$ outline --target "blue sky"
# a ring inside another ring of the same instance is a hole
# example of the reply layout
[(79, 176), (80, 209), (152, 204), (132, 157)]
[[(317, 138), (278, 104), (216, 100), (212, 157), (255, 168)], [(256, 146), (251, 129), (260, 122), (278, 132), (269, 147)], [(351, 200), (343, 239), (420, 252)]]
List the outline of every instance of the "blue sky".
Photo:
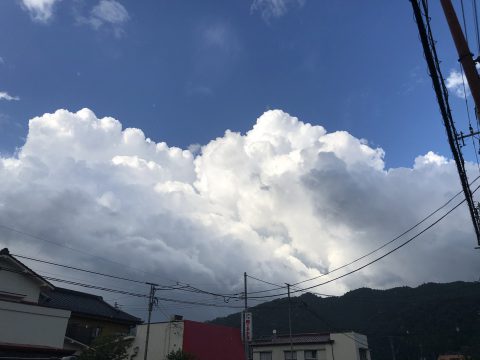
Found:
[[(394, 238), (450, 199), (460, 188), (456, 167), (451, 157), (409, 1), (233, 0), (229, 1), (37, 0), (0, 0), (0, 244), (14, 253), (154, 282), (177, 281), (224, 293), (243, 291), (243, 272), (279, 284), (308, 281), (309, 286), (325, 271), (345, 264)], [(462, 207), (409, 245), (362, 271), (318, 289), (335, 295), (363, 286), (379, 288), (459, 280), (477, 280), (479, 271), (478, 252), (472, 252), (475, 240), (467, 209)], [(467, 130), (464, 99), (457, 96), (462, 89), (456, 53), (438, 1), (431, 1), (432, 23), (458, 129)], [(108, 281), (46, 266), (39, 270), (70, 280), (111, 286)], [(189, 315), (201, 319), (215, 317), (195, 308)], [(466, 164), (471, 178), (478, 172), (475, 163)], [(197, 144), (203, 145), (200, 152), (181, 150)], [(473, 160), (471, 145), (465, 148), (466, 159)], [(472, 30), (471, 11), (467, 6), (467, 24)], [(145, 306), (131, 299), (121, 305)], [(255, 283), (252, 290), (263, 290), (266, 284)], [(442, 210), (446, 212), (461, 200), (455, 200)], [(98, 260), (98, 253), (116, 263)]]
[[(92, 109), (99, 117), (110, 116), (120, 120), (124, 127), (139, 127), (153, 140), (184, 148), (192, 144), (203, 144), (223, 134), (226, 129), (247, 132), (266, 109), (281, 109), (306, 122), (323, 125), (328, 131), (344, 130), (385, 150), (387, 167), (411, 166), (415, 157), (432, 150), (446, 156), (450, 155), (417, 33), (409, 1), (347, 1), (335, 2), (286, 0), (283, 14), (262, 13), (266, 8), (247, 0), (215, 1), (119, 1), (126, 12), (124, 18), (92, 22), (93, 10), (99, 1), (60, 1), (55, 3), (48, 21), (35, 20), (21, 1), (0, 1), (0, 91), (19, 97), (20, 101), (0, 101), (0, 152), (8, 155), (24, 143), (29, 119), (60, 108), (76, 111), (84, 107)], [(458, 68), (453, 44), (438, 4), (433, 1), (431, 8), (434, 28), (445, 73)], [(461, 99), (452, 98), (458, 124), (464, 124), (465, 113)]]

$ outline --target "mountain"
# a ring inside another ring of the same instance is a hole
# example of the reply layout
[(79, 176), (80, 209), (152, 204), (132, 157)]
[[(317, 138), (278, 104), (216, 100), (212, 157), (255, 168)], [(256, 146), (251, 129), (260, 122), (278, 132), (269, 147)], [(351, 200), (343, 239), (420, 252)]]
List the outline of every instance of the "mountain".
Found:
[[(463, 353), (475, 359), (480, 359), (480, 282), (454, 282), (445, 284), (427, 283), (415, 288), (399, 287), (386, 290), (378, 290), (363, 288), (351, 291), (339, 297), (321, 297), (308, 293), (291, 299), (292, 313), (292, 329), (293, 333), (318, 332), (334, 332), (351, 330), (367, 335), (373, 360), (399, 359), (416, 359), (435, 360), (440, 353)], [(288, 333), (288, 299), (284, 298), (264, 303), (250, 308), (253, 315), (253, 337), (271, 336), (272, 330), (276, 329), (278, 334)], [(229, 316), (212, 320), (213, 323), (236, 327), (240, 327), (240, 312)]]

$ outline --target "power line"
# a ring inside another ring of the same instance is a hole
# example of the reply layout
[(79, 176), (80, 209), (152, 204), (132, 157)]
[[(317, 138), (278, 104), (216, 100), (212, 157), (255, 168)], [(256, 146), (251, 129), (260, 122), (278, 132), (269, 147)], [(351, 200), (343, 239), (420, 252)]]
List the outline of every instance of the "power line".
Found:
[[(315, 277), (303, 280), (298, 282), (291, 285), (294, 286), (307, 282), (312, 281), (327, 275), (331, 274), (351, 265), (375, 253), (396, 241), (419, 226), (432, 217), (447, 206), (464, 191), (459, 191), (446, 202), (426, 216), (414, 225), (409, 228), (400, 234), (389, 241), (369, 252), (347, 263)], [(273, 291), (281, 289), (285, 289), (287, 287), (281, 285), (266, 281), (250, 275), (247, 275), (251, 278), (258, 281), (271, 285), (276, 286), (276, 288), (267, 290), (259, 291), (258, 293)], [(480, 177), (479, 175), (469, 184), (471, 185), (475, 183)], [(282, 296), (286, 294), (284, 294), (277, 294)], [(252, 292), (249, 294), (253, 294)]]
[(343, 335), (344, 336), (350, 339), (367, 348), (368, 348), (368, 344), (366, 344), (344, 332), (343, 332), (334, 326), (328, 321), (317, 313), (317, 312), (310, 308), (306, 302), (302, 301), (301, 302), (302, 306), (303, 304), (303, 308), (309, 312), (323, 322), (332, 330)]
[[(393, 239), (368, 253), (348, 263), (316, 277), (298, 282), (292, 285), (299, 288), (292, 293), (301, 292), (305, 292), (318, 285), (303, 289), (298, 287), (299, 284), (314, 280), (337, 271), (359, 261), (380, 250), (403, 236), (423, 223), (444, 208), (463, 192), (461, 191), (456, 194), (444, 204), (435, 210), (420, 221)], [(64, 267), (69, 269), (117, 279), (136, 283), (145, 284), (145, 281), (138, 280), (99, 272), (54, 262), (16, 254), (17, 257), (56, 266)], [(200, 289), (187, 284), (182, 284), (182, 287), (175, 287), (164, 284), (162, 290), (178, 290), (214, 296), (223, 298), (223, 302), (227, 303), (232, 299), (238, 300), (242, 299), (241, 293), (225, 294), (217, 293)], [(283, 289), (286, 287), (249, 275), (247, 276), (253, 279), (276, 287), (271, 289), (250, 292), (250, 294), (258, 294)], [(266, 296), (260, 296), (250, 297), (255, 300), (286, 295), (283, 293)], [(336, 295), (317, 293), (318, 295), (331, 297)], [(480, 175), (471, 182), (471, 185), (480, 178)], [(0, 227), (4, 227), (1, 223)], [(182, 283), (176, 282), (180, 285)]]
[[(465, 163), (459, 142), (462, 137), (458, 135), (448, 99), (449, 95), (440, 67), (440, 61), (437, 54), (436, 47), (430, 24), (431, 20), (428, 14), (428, 5), (426, 0), (411, 0), (413, 10), (420, 37), (421, 42), (440, 111), (447, 135), (448, 140), (457, 169), (459, 177), (465, 196), (478, 244), (480, 245), (480, 219), (469, 184)], [(462, 31), (451, 2), (447, 1), (442, 1), (441, 3), (449, 26), (453, 36), (455, 44), (459, 53), (460, 61), (464, 69), (467, 80), (472, 79), (478, 80), (478, 73), (475, 69), (474, 64)], [(480, 85), (474, 82), (469, 81), (473, 96), (476, 104), (480, 102)], [(422, 15), (419, 2), (420, 2), (425, 13)]]
[[(305, 288), (302, 290), (307, 290), (313, 288), (332, 282), (357, 272), (375, 263), (396, 251), (405, 246), (418, 237), (437, 224), (447, 216), (455, 210), (467, 200), (463, 199), (462, 201), (455, 206), (445, 214), (438, 219), (427, 227), (421, 231), (398, 246), (389, 251), (383, 255), (371, 261), (364, 265), (342, 275), (335, 278), (316, 285)], [(475, 193), (480, 187), (479, 185), (472, 193)], [(297, 290), (293, 293), (298, 292)]]
[(45, 260), (43, 260), (26, 256), (25, 255), (15, 254), (11, 254), (16, 257), (33, 261), (43, 263), (60, 267), (67, 268), (73, 270), (84, 272), (88, 273), (116, 279), (132, 282), (142, 284), (146, 284), (146, 282), (144, 281), (137, 280), (124, 277), (117, 276), (86, 269), (76, 267), (68, 265), (61, 264)]
[[(128, 291), (104, 287), (75, 281), (66, 280), (64, 279), (46, 276), (42, 276), (47, 280), (82, 287), (103, 291), (111, 293), (116, 293), (124, 295), (128, 295), (134, 297), (144, 298), (148, 298), (148, 295), (140, 293), (136, 293)], [(214, 307), (235, 308), (242, 308), (241, 306), (237, 306), (218, 304), (201, 302), (177, 299), (162, 297), (155, 296), (156, 299), (168, 302), (172, 302), (184, 304), (192, 304), (197, 305)], [(26, 273), (22, 271), (17, 271), (12, 269), (0, 266), (0, 270), (7, 271), (23, 275)]]
[[(145, 274), (152, 274), (145, 271), (119, 262), (86, 252), (52, 240), (45, 239), (21, 230), (2, 224), (0, 224), (0, 228), (6, 229), (10, 231), (24, 235), (34, 239), (50, 243), (57, 246), (66, 248), (73, 251), (109, 262), (124, 267), (128, 267), (134, 270), (142, 272)], [(132, 282), (145, 283), (144, 281), (137, 280), (93, 271), (62, 264), (47, 261), (16, 254), (15, 256), (22, 257), (34, 261), (42, 262), (53, 265), (71, 269), (74, 270), (93, 273), (93, 274), (115, 278)], [(225, 299), (238, 297), (241, 293), (225, 294), (221, 294), (208, 291), (197, 288), (185, 283), (170, 279), (166, 279), (179, 285), (186, 285), (180, 288), (172, 287), (172, 290), (178, 290), (202, 293), (214, 296), (221, 297)], [(168, 285), (161, 285), (166, 289), (170, 286)]]
[[(367, 253), (355, 259), (348, 263), (333, 269), (332, 270), (318, 276), (295, 283), (292, 285), (298, 285), (310, 281), (315, 280), (319, 278), (330, 274), (344, 268), (357, 262), (373, 254), (386, 247), (392, 243), (396, 241), (422, 224), (432, 217), (447, 206), (457, 197), (462, 194), (463, 190), (457, 193), (446, 202), (442, 205), (415, 224), (406, 230), (389, 241)], [(480, 177), (479, 175), (469, 184), (471, 185), (477, 181)]]
[[(437, 224), (456, 209), (467, 200), (464, 199), (445, 214), (424, 229), (401, 244), (386, 253), (363, 265), (337, 277), (321, 283), (304, 288), (301, 291), (309, 290), (332, 282), (350, 275), (359, 271), (377, 262), (396, 251), (403, 247)], [(252, 297), (255, 298), (269, 298), (281, 295), (277, 294), (275, 295), (267, 295), (259, 297)], [(300, 290), (295, 290), (290, 293), (296, 293), (300, 292)], [(472, 193), (476, 192), (480, 187), (479, 185)], [(285, 292), (284, 296), (287, 295)]]
[[(46, 264), (65, 268), (73, 270), (92, 274), (116, 279), (136, 283), (143, 284), (147, 284), (149, 281), (145, 281), (133, 279), (95, 271), (54, 262), (18, 254), (11, 254), (16, 257)], [(237, 297), (234, 296), (240, 294), (220, 294), (196, 288), (192, 286), (187, 284), (183, 284), (179, 282), (177, 287), (168, 285), (159, 285), (158, 290), (177, 290), (210, 295), (229, 299)]]
[[(359, 270), (377, 261), (403, 246), (436, 224), (464, 202), (464, 200), (452, 209), (435, 222), (421, 232), (391, 251), (369, 263), (353, 271), (336, 278), (320, 284), (305, 288), (296, 290), (291, 293), (304, 292), (313, 288), (341, 278)], [(379, 250), (407, 233), (418, 226), (446, 206), (458, 196), (462, 192), (460, 192), (455, 195), (443, 205), (406, 231), (394, 239), (369, 253), (341, 267), (337, 268), (326, 274), (323, 274), (319, 277), (324, 276), (354, 263)], [(33, 258), (17, 254), (15, 256), (52, 265), (59, 266), (79, 271), (125, 280), (145, 284), (141, 281), (127, 278), (118, 277), (113, 275), (92, 271), (71, 266)], [(215, 296), (223, 297), (226, 303), (226, 298), (240, 298), (231, 295), (239, 295), (237, 294), (220, 294), (202, 290), (187, 285), (193, 292)], [(263, 280), (253, 276), (247, 275), (252, 279), (278, 287), (275, 289), (270, 289), (269, 291), (281, 289), (283, 287), (277, 284)], [(253, 299), (262, 299), (280, 296), (284, 296), (286, 294), (281, 293), (279, 294), (250, 297)], [(50, 278), (54, 281), (64, 282), (73, 285), (82, 286), (81, 283), (55, 278)], [(168, 287), (172, 290), (182, 290), (189, 291), (188, 288), (176, 288)], [(90, 288), (101, 290), (108, 288), (94, 287), (90, 284)], [(297, 285), (314, 279), (308, 279), (293, 285)], [(116, 292), (123, 294), (129, 294), (129, 292)], [(474, 183), (480, 176), (471, 182)], [(324, 296), (330, 296), (332, 295), (321, 294)], [(146, 297), (142, 293), (141, 297)], [(479, 188), (477, 187), (474, 192)]]
[[(266, 292), (275, 290), (284, 289), (288, 287), (285, 284), (284, 286), (263, 280), (253, 276), (247, 274), (248, 277), (254, 280), (267, 284), (272, 285), (278, 287), (275, 289), (265, 290), (253, 292), (249, 292), (249, 294), (253, 294)], [(337, 297), (337, 295), (325, 294), (324, 293), (312, 292), (320, 296), (329, 297)], [(296, 287), (294, 284), (289, 286), (293, 287)], [(304, 290), (302, 289), (297, 287), (300, 290)]]
[[(46, 239), (40, 237), (18, 229), (0, 223), (0, 227), (8, 230), (40, 241), (45, 242), (52, 244), (56, 246), (62, 247), (70, 250), (76, 252), (108, 262), (122, 267), (123, 268), (128, 267), (136, 271), (141, 272), (145, 274), (149, 274), (150, 273), (141, 269), (133, 267), (129, 265), (122, 263), (97, 255), (90, 253), (86, 251), (75, 248), (52, 240)], [(172, 282), (176, 283), (177, 281), (169, 279), (166, 279)]]

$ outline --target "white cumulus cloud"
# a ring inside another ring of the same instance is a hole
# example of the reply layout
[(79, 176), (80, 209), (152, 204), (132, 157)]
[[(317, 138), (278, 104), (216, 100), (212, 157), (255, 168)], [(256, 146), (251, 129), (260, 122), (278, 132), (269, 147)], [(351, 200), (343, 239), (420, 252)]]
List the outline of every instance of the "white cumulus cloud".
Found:
[(16, 96), (12, 96), (6, 92), (4, 91), (0, 91), (0, 100), (12, 101), (16, 101), (20, 100), (20, 98)]
[(42, 23), (46, 23), (52, 18), (53, 14), (54, 5), (61, 0), (22, 0), (22, 4), (24, 8), (28, 11), (30, 15), (33, 20)]
[[(465, 76), (462, 72), (452, 69), (449, 74), (446, 80), (445, 86), (456, 96), (460, 98), (464, 98), (470, 96), (471, 94), (468, 82)], [(480, 64), (476, 64), (477, 71), (480, 71)]]
[(468, 96), (470, 95), (470, 91), (467, 80), (463, 74), (456, 70), (451, 70), (446, 80), (445, 86), (451, 91), (458, 97), (463, 98), (467, 95)]
[[(193, 152), (150, 140), (140, 129), (123, 128), (119, 121), (109, 117), (99, 118), (90, 110), (84, 109), (74, 113), (64, 110), (30, 119), (27, 139), (15, 156), (0, 158), (0, 224), (46, 239), (124, 263), (122, 269), (90, 257), (0, 227), (0, 243), (15, 252), (117, 273), (132, 272), (134, 268), (157, 274), (159, 278), (178, 280), (225, 292), (240, 291), (243, 272), (279, 283), (300, 281), (341, 265), (367, 252), (402, 232), (458, 192), (460, 187), (454, 163), (432, 152), (416, 158), (411, 168), (385, 168), (383, 150), (342, 131), (329, 133), (322, 127), (303, 122), (279, 110), (268, 111), (258, 118), (252, 129), (244, 134), (229, 131)], [(478, 275), (480, 266), (473, 249), (474, 239), (467, 208), (461, 207), (449, 217), (405, 248), (359, 273), (328, 285), (319, 291), (338, 293), (362, 286), (383, 287), (408, 284), (413, 285), (428, 281), (474, 280)], [(86, 279), (95, 283), (98, 278)]]

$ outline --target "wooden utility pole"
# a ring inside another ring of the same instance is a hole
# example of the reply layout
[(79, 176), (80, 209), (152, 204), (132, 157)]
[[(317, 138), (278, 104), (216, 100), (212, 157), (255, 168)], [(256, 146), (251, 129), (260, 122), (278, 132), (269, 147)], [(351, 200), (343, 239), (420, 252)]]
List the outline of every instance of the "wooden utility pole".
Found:
[(480, 119), (480, 79), (473, 59), (473, 55), (470, 51), (466, 40), (453, 6), (450, 0), (441, 0), (441, 4), (456, 47), (461, 65), (465, 74), (466, 79), (470, 88), (471, 93), (475, 103), (477, 118)]
[(248, 305), (247, 284), (247, 274), (248, 273), (244, 272), (244, 311), (242, 319), (243, 323), (243, 328), (244, 348), (246, 360), (249, 360), (249, 347), (247, 333), (246, 320), (246, 316), (248, 309)]
[(292, 333), (291, 314), (291, 303), (290, 288), (290, 284), (286, 283), (287, 287), (288, 299), (288, 312), (289, 328), (290, 348), (290, 359), (294, 359), (293, 354), (293, 342)]
[(144, 360), (147, 360), (148, 354), (149, 339), (150, 327), (151, 319), (151, 315), (153, 308), (154, 303), (155, 305), (155, 293), (157, 284), (151, 283), (145, 283), (149, 285), (150, 285), (149, 301), (148, 310), (148, 315), (147, 330), (145, 344)]
[[(471, 191), (461, 147), (460, 141), (467, 137), (479, 134), (472, 131), (466, 135), (457, 132), (448, 101), (448, 92), (439, 66), (440, 62), (437, 56), (435, 45), (430, 29), (430, 18), (428, 14), (428, 7), (425, 1), (419, 0), (410, 0), (412, 4), (414, 15), (417, 25), (425, 57), (440, 110), (447, 134), (448, 140), (457, 169), (474, 228), (477, 242), (480, 247), (480, 220), (479, 213), (473, 198), (473, 192)], [(449, 24), (456, 34), (454, 37), (458, 37), (459, 31), (464, 41), (462, 46), (460, 40), (456, 48), (460, 45), (460, 56), (466, 53), (470, 54), (463, 59), (470, 57), (470, 63), (468, 73), (473, 82), (471, 86), (472, 94), (477, 93), (473, 98), (478, 98), (477, 110), (480, 109), (480, 105), (478, 75), (461, 30), (450, 0), (441, 0), (442, 4), (446, 10), (445, 14), (449, 20)], [(462, 63), (468, 64), (468, 61), (460, 59)]]

